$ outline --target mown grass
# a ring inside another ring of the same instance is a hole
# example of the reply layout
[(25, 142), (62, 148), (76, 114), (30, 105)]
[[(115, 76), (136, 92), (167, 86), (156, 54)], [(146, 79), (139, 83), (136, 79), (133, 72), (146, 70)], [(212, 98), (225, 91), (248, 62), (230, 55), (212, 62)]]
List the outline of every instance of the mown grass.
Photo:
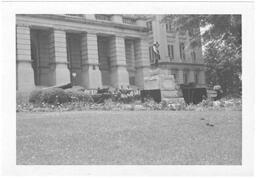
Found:
[(17, 113), (17, 164), (40, 165), (78, 165), (123, 164), (142, 165), (146, 164), (153, 165), (165, 164), (178, 165), (240, 165), (242, 157), (242, 130), (241, 111), (203, 111), (199, 112), (191, 111), (141, 111), (137, 112), (121, 111), (117, 112), (113, 111), (86, 111), (82, 112), (74, 111), (69, 112), (25, 113)]

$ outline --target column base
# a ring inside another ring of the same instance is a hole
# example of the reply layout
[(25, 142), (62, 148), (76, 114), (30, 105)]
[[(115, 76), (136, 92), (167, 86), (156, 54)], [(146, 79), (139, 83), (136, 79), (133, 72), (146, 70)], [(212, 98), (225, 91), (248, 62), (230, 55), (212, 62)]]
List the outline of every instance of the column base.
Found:
[(17, 79), (16, 77), (17, 90), (22, 91), (29, 91), (35, 89), (34, 76), (34, 72), (33, 70), (30, 62), (18, 62), (17, 65)]
[(70, 83), (70, 71), (68, 69), (66, 64), (56, 64), (55, 73), (55, 85), (67, 84)]
[(125, 88), (127, 88), (128, 85), (129, 87), (129, 75), (127, 70), (126, 67), (119, 66), (117, 67), (112, 69), (111, 74), (111, 85), (116, 88), (120, 88), (121, 86)]
[(94, 89), (101, 88), (102, 86), (101, 72), (100, 71), (98, 68), (99, 67), (93, 66), (95, 67), (91, 66), (87, 66), (86, 68), (85, 66), (82, 72), (82, 85), (88, 89)]
[(140, 89), (144, 89), (144, 85), (145, 83), (144, 78), (149, 76), (150, 74), (150, 67), (140, 67), (142, 68), (138, 68), (136, 69), (135, 80), (135, 85)]

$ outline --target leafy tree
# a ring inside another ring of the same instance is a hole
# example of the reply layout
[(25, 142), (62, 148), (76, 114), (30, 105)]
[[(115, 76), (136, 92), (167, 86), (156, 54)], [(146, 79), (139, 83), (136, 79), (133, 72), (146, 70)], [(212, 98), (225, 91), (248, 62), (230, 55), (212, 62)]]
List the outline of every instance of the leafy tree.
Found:
[(163, 21), (169, 21), (173, 23), (173, 25), (177, 31), (186, 31), (188, 30), (191, 37), (191, 48), (201, 45), (203, 46), (204, 54), (204, 58), (206, 62), (207, 67), (206, 76), (207, 83), (212, 85), (219, 84), (221, 85), (223, 89), (225, 94), (236, 94), (240, 93), (242, 83), (241, 82), (241, 52), (242, 48), (241, 27), (241, 15), (235, 15), (230, 15), (168, 15), (164, 17)]

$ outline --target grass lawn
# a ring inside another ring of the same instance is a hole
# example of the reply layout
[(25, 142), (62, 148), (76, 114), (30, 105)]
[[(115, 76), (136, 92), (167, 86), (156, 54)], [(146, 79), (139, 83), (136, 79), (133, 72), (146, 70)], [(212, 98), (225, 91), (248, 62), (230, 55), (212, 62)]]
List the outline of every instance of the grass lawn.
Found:
[(209, 164), (217, 165), (241, 164), (242, 156), (242, 115), (241, 111), (213, 111), (209, 112), (181, 111), (122, 111), (118, 112), (110, 111), (89, 111), (79, 112), (74, 112), (52, 113), (17, 113), (17, 164), (41, 165), (72, 164), (92, 164), (96, 165), (103, 164), (134, 164), (138, 165), (145, 164), (172, 164), (179, 165), (190, 164), (194, 165)]

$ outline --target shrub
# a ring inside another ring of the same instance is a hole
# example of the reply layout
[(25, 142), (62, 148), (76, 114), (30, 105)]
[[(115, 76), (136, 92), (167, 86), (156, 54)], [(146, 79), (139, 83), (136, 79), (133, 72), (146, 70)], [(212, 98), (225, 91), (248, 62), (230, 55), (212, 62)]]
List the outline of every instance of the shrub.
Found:
[(112, 95), (108, 93), (103, 93), (105, 94), (96, 94), (92, 95), (92, 98), (95, 103), (104, 103), (104, 101), (111, 98), (112, 96)]
[(46, 89), (42, 90), (41, 99), (42, 99), (41, 101), (45, 103), (54, 104), (59, 104), (67, 102), (71, 101), (70, 100), (70, 99), (68, 95), (65, 91), (64, 89), (58, 88), (52, 88), (50, 89)]
[(52, 88), (48, 89), (39, 89), (32, 91), (29, 97), (29, 102), (37, 104), (47, 103), (50, 104), (59, 104), (64, 103), (70, 101), (70, 100), (69, 96), (65, 93), (64, 89), (58, 88)]
[(19, 104), (24, 104), (29, 102), (29, 100), (30, 92), (21, 92), (17, 91), (16, 94), (16, 103)]
[(38, 104), (42, 102), (42, 89), (37, 89), (35, 90), (34, 90), (30, 93), (29, 98), (29, 102), (33, 103)]
[[(85, 88), (81, 86), (74, 86), (70, 89), (73, 91), (78, 91), (82, 92), (85, 91)], [(68, 90), (69, 90), (69, 89), (68, 88)]]
[(91, 96), (87, 94), (80, 90), (78, 90), (71, 88), (73, 89), (66, 89), (65, 92), (70, 99), (70, 101), (74, 102), (77, 101), (89, 102), (93, 102), (93, 100)]

